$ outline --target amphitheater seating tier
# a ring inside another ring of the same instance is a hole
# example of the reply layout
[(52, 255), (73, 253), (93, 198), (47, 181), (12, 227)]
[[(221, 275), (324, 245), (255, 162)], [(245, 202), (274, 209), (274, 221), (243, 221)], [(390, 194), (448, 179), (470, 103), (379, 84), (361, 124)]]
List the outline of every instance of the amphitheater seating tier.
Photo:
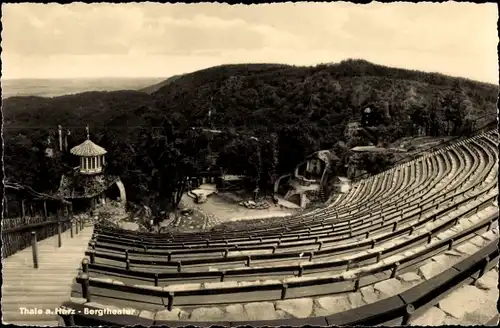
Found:
[[(145, 318), (150, 313), (165, 311), (167, 319), (175, 312), (178, 320), (187, 312), (194, 321), (196, 309), (211, 306), (249, 305), (258, 302), (284, 302), (288, 300), (309, 299), (358, 294), (376, 287), (390, 285), (405, 275), (416, 272), (423, 285), (436, 277), (436, 266), (445, 271), (466, 263), (468, 257), (498, 240), (498, 164), (498, 132), (489, 131), (424, 155), (356, 183), (349, 192), (338, 197), (326, 208), (290, 217), (254, 222), (236, 222), (219, 226), (208, 232), (151, 234), (96, 227), (81, 270), (72, 287), (74, 302), (88, 303), (89, 299), (104, 306), (131, 306), (139, 311), (137, 317)], [(410, 284), (394, 293), (403, 293), (419, 286)], [(497, 257), (491, 256), (489, 263), (497, 261)], [(390, 302), (378, 297), (376, 302)], [(451, 260), (450, 251), (458, 254)], [(436, 265), (436, 257), (443, 263)]]

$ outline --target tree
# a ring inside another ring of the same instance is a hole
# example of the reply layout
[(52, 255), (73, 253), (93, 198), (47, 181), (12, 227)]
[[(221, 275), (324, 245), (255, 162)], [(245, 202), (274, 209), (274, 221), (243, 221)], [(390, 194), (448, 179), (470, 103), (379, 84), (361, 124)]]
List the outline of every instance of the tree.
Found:
[(165, 211), (171, 211), (176, 212), (183, 195), (186, 190), (187, 184), (189, 177), (206, 168), (211, 164), (210, 136), (198, 130), (186, 129), (182, 129), (175, 130), (170, 122), (164, 122), (163, 127), (154, 131), (142, 131), (141, 139), (144, 146), (140, 148), (137, 159), (140, 159), (140, 164), (144, 172), (150, 175), (150, 179), (146, 179), (150, 187), (150, 191), (154, 193), (152, 210), (156, 212)]
[(261, 139), (261, 154), (263, 169), (262, 167), (263, 174), (260, 185), (262, 190), (263, 188), (266, 196), (269, 188), (271, 189), (271, 194), (274, 195), (274, 183), (277, 175), (278, 157), (278, 139), (277, 134), (273, 133), (269, 136)]
[[(41, 137), (35, 127), (52, 126), (55, 133), (58, 124), (64, 126), (82, 126), (72, 132), (76, 145), (85, 139), (83, 126), (90, 124), (94, 141), (108, 150), (106, 158), (110, 174), (119, 175), (127, 188), (128, 199), (141, 203), (156, 204), (156, 199), (165, 198), (169, 207), (175, 207), (184, 173), (212, 166), (216, 156), (218, 165), (231, 174), (259, 174), (259, 185), (265, 189), (271, 183), (272, 165), (267, 165), (273, 157), (265, 144), (261, 143), (260, 161), (249, 139), (238, 135), (255, 136), (263, 140), (268, 133), (278, 134), (276, 151), (278, 159), (275, 172), (280, 175), (292, 172), (297, 164), (314, 151), (331, 148), (337, 141), (343, 139), (346, 126), (362, 104), (372, 102), (385, 116), (383, 133), (379, 134), (384, 142), (413, 133), (412, 121), (417, 120), (426, 134), (435, 136), (464, 133), (471, 130), (472, 121), (480, 125), (493, 120), (496, 114), (497, 86), (439, 75), (385, 67), (358, 60), (349, 60), (338, 64), (319, 65), (315, 67), (297, 67), (285, 65), (225, 65), (178, 76), (149, 94), (137, 91), (93, 92), (52, 98), (14, 97), (4, 99), (3, 106), (4, 121), (5, 168), (7, 176), (29, 185), (53, 165), (50, 161), (40, 162), (33, 147)], [(202, 135), (188, 135), (190, 126), (207, 124), (208, 109), (212, 110), (211, 121), (215, 129), (235, 131), (221, 133), (210, 139)], [(69, 156), (62, 160), (72, 167), (77, 157)], [(365, 142), (354, 138), (345, 142), (350, 146)], [(46, 168), (38, 168), (41, 162)]]
[(263, 166), (259, 141), (254, 139), (249, 139), (249, 142), (246, 143), (246, 147), (247, 163), (248, 163), (247, 170), (247, 176), (254, 182), (256, 190), (258, 189), (260, 180), (261, 179)]
[(368, 172), (372, 174), (376, 174), (388, 169), (391, 165), (393, 154), (386, 154), (366, 152), (361, 154), (361, 159), (364, 167)]
[(240, 136), (233, 134), (227, 142), (223, 147), (219, 153), (217, 161), (217, 165), (223, 168), (227, 173), (232, 174), (246, 174), (248, 170), (248, 166), (247, 143), (249, 142), (248, 138), (243, 138)]

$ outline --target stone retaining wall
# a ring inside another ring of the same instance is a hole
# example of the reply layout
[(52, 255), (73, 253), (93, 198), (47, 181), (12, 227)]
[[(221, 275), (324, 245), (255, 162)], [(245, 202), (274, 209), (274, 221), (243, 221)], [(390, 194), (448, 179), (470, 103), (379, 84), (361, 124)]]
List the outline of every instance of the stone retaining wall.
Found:
[[(181, 307), (175, 308), (171, 311), (165, 310), (155, 312), (135, 310), (135, 315), (153, 320), (221, 321), (239, 321), (270, 320), (294, 318), (303, 318), (319, 316), (325, 316), (355, 308), (392, 296), (425, 280), (422, 276), (414, 272), (408, 272), (395, 279), (391, 279), (369, 286), (362, 288), (360, 292), (330, 296), (284, 300), (272, 302), (255, 302), (243, 304), (234, 304), (226, 306), (202, 307), (191, 309)], [(498, 266), (488, 272), (473, 285), (464, 285), (449, 295), (438, 304), (412, 320), (409, 325), (474, 325), (485, 324), (498, 313), (496, 308), (498, 297)], [(114, 308), (109, 306), (91, 302), (86, 305), (104, 308)], [(75, 302), (84, 303), (83, 299), (71, 299)]]

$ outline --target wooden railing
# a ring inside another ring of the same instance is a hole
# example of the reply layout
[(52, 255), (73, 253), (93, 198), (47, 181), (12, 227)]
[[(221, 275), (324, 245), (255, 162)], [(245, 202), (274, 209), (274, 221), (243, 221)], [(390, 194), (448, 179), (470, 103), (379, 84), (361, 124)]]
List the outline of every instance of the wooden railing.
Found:
[(36, 262), (37, 255), (36, 248), (36, 242), (58, 235), (59, 237), (59, 247), (62, 247), (62, 241), (61, 234), (71, 228), (71, 235), (73, 238), (74, 232), (78, 233), (79, 230), (83, 229), (83, 220), (72, 220), (71, 216), (64, 218), (46, 218), (42, 216), (36, 216), (30, 217), (7, 219), (2, 220), (2, 229), (1, 233), (3, 245), (2, 246), (2, 258), (6, 258), (30, 246), (33, 248), (34, 256), (34, 266), (37, 267)]

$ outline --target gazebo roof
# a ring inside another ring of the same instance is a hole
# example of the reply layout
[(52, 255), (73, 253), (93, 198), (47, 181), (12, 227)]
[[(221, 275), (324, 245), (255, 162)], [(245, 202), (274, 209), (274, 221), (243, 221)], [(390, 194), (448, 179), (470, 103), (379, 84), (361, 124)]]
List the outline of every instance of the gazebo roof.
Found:
[(74, 147), (70, 150), (71, 154), (82, 157), (89, 157), (100, 156), (106, 154), (107, 152), (105, 149), (97, 145), (90, 140), (88, 139), (82, 143), (81, 144)]

